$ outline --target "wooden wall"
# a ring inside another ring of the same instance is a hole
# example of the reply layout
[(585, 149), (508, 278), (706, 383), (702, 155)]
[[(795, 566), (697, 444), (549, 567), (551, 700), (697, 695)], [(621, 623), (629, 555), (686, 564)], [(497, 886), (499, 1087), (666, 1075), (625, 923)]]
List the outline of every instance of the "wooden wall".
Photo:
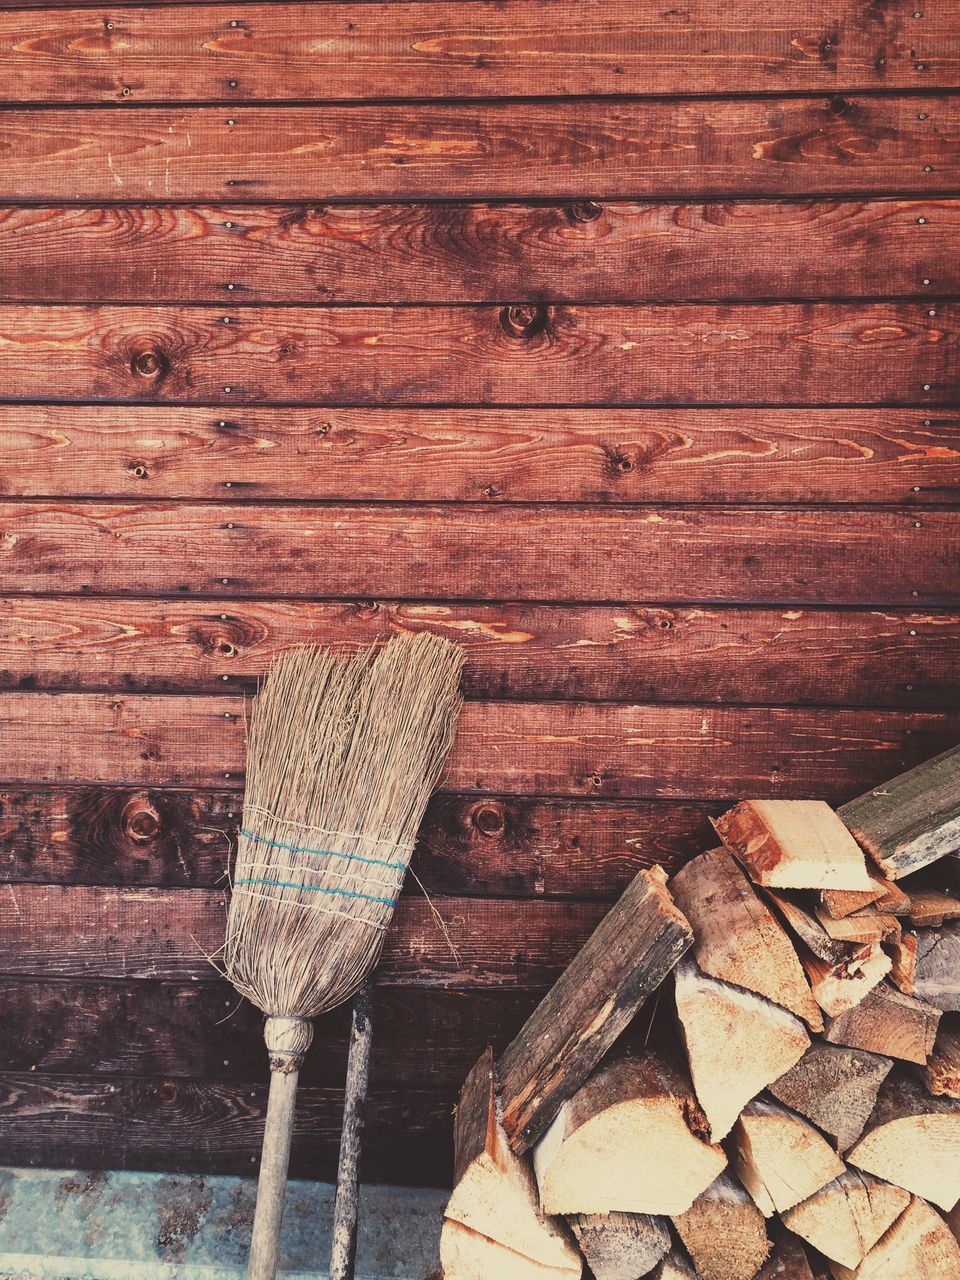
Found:
[[(0, 797), (0, 1152), (13, 1163), (253, 1172), (265, 1107), (265, 1069), (256, 1016), (234, 1000), (205, 959), (223, 936), (223, 876), (242, 792), (242, 699), (273, 652), (296, 641), (368, 642), (402, 629), (434, 628), (468, 646), (468, 704), (445, 790), (433, 803), (416, 864), (459, 949), (453, 957), (415, 888), (404, 899), (383, 965), (367, 1176), (416, 1181), (447, 1178), (449, 1110), (462, 1076), (489, 1039), (502, 1045), (638, 865), (677, 863), (710, 840), (707, 817), (740, 796), (845, 798), (960, 740), (960, 411), (960, 5), (957, 0), (698, 0), (673, 10), (644, 0), (439, 0), (62, 6), (22, 0), (0, 11)], [(322, 1020), (301, 1096), (295, 1172), (332, 1175), (345, 1047), (343, 1012)]]

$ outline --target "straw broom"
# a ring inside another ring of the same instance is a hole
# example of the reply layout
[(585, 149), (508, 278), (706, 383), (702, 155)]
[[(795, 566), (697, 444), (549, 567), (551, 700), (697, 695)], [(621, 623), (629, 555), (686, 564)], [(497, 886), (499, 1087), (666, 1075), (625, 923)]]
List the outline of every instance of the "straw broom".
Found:
[(444, 639), (424, 633), (396, 638), (381, 649), (343, 657), (318, 648), (291, 648), (274, 661), (253, 703), (248, 732), (246, 789), (224, 950), (224, 967), (233, 986), (266, 1014), (264, 1037), (270, 1060), (271, 1080), (248, 1274), (249, 1280), (274, 1280), (299, 1070), (312, 1038), (311, 1019), (354, 996), (376, 964), (413, 849), (419, 824), (451, 743), (460, 706), (459, 681), (463, 651)]

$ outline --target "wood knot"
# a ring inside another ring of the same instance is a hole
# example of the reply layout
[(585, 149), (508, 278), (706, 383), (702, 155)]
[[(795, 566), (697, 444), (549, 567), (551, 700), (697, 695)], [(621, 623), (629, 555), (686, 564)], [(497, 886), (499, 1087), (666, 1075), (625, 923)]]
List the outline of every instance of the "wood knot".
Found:
[(509, 336), (522, 339), (530, 339), (545, 331), (550, 319), (550, 308), (541, 304), (518, 304), (502, 308), (500, 316), (501, 329)]
[(582, 201), (573, 203), (567, 206), (567, 215), (571, 221), (579, 223), (587, 223), (595, 220), (601, 216), (604, 210), (602, 204), (592, 201)]
[(853, 111), (853, 104), (847, 99), (839, 95), (835, 95), (828, 100), (828, 106), (831, 113), (835, 115), (846, 115)]
[(162, 350), (150, 348), (136, 353), (131, 362), (131, 371), (140, 377), (155, 380), (161, 379), (169, 370), (169, 362)]
[(165, 1081), (159, 1087), (157, 1093), (161, 1102), (168, 1105), (172, 1104), (177, 1100), (178, 1094), (177, 1086), (173, 1082)]
[(506, 819), (502, 805), (487, 802), (476, 807), (471, 815), (473, 825), (481, 835), (489, 838), (498, 836), (502, 834), (506, 825)]
[(122, 829), (127, 839), (136, 844), (146, 844), (156, 839), (162, 830), (162, 820), (160, 815), (152, 804), (143, 797), (133, 797), (125, 804), (121, 817)]

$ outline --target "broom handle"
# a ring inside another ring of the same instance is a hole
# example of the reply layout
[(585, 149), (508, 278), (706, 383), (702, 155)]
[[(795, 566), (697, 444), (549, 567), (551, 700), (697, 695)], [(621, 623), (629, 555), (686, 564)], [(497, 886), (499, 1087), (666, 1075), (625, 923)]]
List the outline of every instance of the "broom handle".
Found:
[(354, 1280), (357, 1239), (359, 1180), (359, 1168), (365, 1118), (372, 1039), (372, 1011), (373, 979), (369, 977), (354, 998), (345, 1090), (344, 1111), (339, 1158), (329, 1280)]
[(248, 1280), (275, 1280), (279, 1255), (280, 1235), (294, 1118), (298, 1074), (313, 1034), (311, 1022), (299, 1018), (267, 1017), (264, 1029), (264, 1037), (270, 1058), (271, 1077), (252, 1238), (247, 1272)]

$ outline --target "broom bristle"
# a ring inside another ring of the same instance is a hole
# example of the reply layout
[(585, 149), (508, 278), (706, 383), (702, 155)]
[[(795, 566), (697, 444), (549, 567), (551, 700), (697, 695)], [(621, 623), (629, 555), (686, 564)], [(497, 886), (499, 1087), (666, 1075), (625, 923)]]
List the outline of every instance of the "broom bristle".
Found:
[(313, 646), (286, 650), (272, 665), (254, 701), (248, 732), (246, 789), (224, 953), (226, 973), (236, 988), (268, 1015), (311, 1018), (351, 997), (376, 963), (412, 851), (418, 827), (452, 741), (460, 706), (459, 679), (464, 657), (460, 647), (429, 633), (395, 638), (380, 650), (343, 657)]

